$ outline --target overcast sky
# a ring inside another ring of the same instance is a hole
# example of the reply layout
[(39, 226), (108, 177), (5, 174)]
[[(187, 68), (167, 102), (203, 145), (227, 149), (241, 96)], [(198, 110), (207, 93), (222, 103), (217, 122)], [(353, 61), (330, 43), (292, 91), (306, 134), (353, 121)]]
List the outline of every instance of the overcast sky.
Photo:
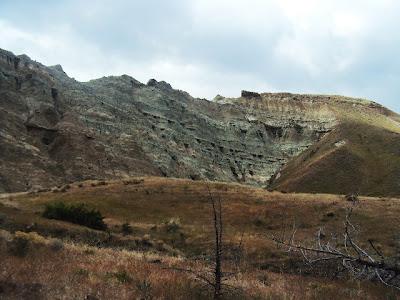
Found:
[(177, 88), (187, 91), (194, 96), (211, 99), (218, 94), (226, 96), (239, 96), (242, 89), (263, 92), (283, 91), (305, 93), (339, 94), (367, 98), (381, 103), (400, 113), (400, 72), (400, 1), (396, 0), (170, 0), (86, 0), (39, 0), (0, 0), (0, 47), (18, 54), (24, 53), (47, 65), (61, 64), (68, 75), (82, 81), (109, 75), (127, 74), (145, 83), (150, 78), (167, 81)]

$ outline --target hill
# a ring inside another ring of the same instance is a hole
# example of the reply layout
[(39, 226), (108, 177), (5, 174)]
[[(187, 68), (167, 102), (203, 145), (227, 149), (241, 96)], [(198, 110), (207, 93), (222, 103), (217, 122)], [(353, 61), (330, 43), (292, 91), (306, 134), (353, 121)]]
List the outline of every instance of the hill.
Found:
[(218, 95), (214, 101), (193, 98), (188, 93), (173, 89), (168, 83), (152, 79), (145, 85), (126, 75), (105, 77), (87, 82), (80, 82), (68, 77), (60, 65), (47, 67), (23, 55), (17, 56), (1, 49), (0, 57), (0, 192), (36, 190), (62, 184), (91, 179), (115, 179), (141, 175), (173, 177), (243, 183), (248, 185), (273, 188), (284, 191), (335, 193), (359, 192), (368, 195), (400, 195), (398, 179), (400, 165), (396, 146), (399, 142), (400, 116), (374, 102), (337, 96), (257, 93), (243, 91), (240, 98), (225, 98)]
[(400, 189), (399, 179), (400, 175), (400, 134), (396, 131), (388, 130), (384, 128), (371, 125), (353, 122), (347, 122), (339, 125), (332, 132), (299, 156), (290, 161), (278, 174), (270, 187), (283, 191), (294, 192), (356, 193), (366, 195), (400, 195)]

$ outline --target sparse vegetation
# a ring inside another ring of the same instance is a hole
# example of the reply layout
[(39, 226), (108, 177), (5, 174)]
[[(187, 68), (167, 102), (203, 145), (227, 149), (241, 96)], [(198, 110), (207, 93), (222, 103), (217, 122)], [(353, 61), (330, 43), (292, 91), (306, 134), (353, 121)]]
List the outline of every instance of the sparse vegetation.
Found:
[[(205, 266), (187, 259), (162, 256), (147, 252), (144, 260), (143, 253), (107, 249), (89, 248), (83, 245), (68, 244), (59, 252), (55, 253), (49, 248), (49, 241), (35, 234), (21, 233), (31, 244), (31, 249), (26, 256), (17, 258), (0, 249), (2, 260), (0, 278), (0, 298), (11, 299), (23, 299), (57, 299), (61, 298), (90, 299), (146, 299), (209, 299), (213, 296), (204, 290), (203, 286), (189, 274), (182, 272), (176, 272), (164, 266), (185, 267), (202, 270)], [(260, 271), (253, 269), (249, 269), (241, 274), (240, 279), (226, 282), (242, 289), (243, 293), (239, 295), (227, 294), (224, 299), (302, 299), (306, 298), (317, 299), (381, 299), (383, 295), (387, 295), (386, 299), (396, 299), (397, 295), (392, 292), (384, 290), (373, 284), (355, 284), (351, 282), (326, 280), (312, 277)], [(94, 252), (89, 257), (86, 252), (90, 249)], [(155, 265), (153, 261), (161, 261)], [(10, 236), (15, 239), (15, 234)]]
[[(142, 185), (126, 185), (122, 182), (110, 182), (95, 189), (86, 183), (80, 188), (72, 188), (64, 193), (43, 193), (32, 195), (13, 195), (12, 201), (0, 198), (0, 212), (6, 215), (7, 219), (0, 227), (17, 234), (0, 231), (0, 285), (10, 299), (14, 292), (1, 286), (5, 281), (29, 292), (27, 285), (41, 285), (42, 298), (75, 298), (84, 299), (89, 295), (97, 298), (137, 299), (209, 299), (214, 295), (193, 273), (173, 271), (173, 269), (188, 269), (198, 274), (204, 274), (212, 280), (214, 262), (213, 257), (215, 229), (210, 219), (209, 185), (212, 195), (224, 199), (223, 283), (233, 287), (235, 292), (225, 291), (221, 299), (345, 299), (396, 299), (397, 295), (390, 289), (381, 286), (377, 283), (349, 281), (344, 277), (332, 279), (310, 272), (300, 257), (291, 257), (284, 248), (279, 248), (265, 236), (280, 233), (282, 228), (296, 220), (298, 241), (311, 239), (322, 224), (326, 230), (323, 242), (331, 239), (330, 232), (342, 228), (342, 216), (353, 202), (345, 201), (343, 196), (325, 195), (285, 194), (231, 184), (207, 183), (195, 181), (160, 178), (147, 178)], [(353, 214), (354, 222), (363, 227), (359, 239), (374, 241), (374, 246), (388, 256), (397, 252), (396, 231), (400, 209), (397, 199), (359, 197)], [(108, 232), (99, 231), (70, 222), (61, 222), (38, 216), (37, 212), (47, 205), (61, 202), (68, 206), (84, 204), (88, 208), (93, 208), (106, 213), (104, 221), (108, 226)], [(22, 255), (15, 255), (13, 244), (19, 238), (26, 241), (26, 248), (22, 247)], [(132, 233), (124, 235), (123, 227), (134, 228)], [(21, 232), (17, 230), (35, 230), (40, 234)], [(161, 185), (164, 193), (158, 192)]]

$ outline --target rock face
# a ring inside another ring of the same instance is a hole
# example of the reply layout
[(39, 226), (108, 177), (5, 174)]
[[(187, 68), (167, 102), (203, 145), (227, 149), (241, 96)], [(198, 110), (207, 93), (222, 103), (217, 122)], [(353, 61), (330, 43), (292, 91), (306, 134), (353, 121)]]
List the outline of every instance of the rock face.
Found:
[(246, 98), (261, 98), (261, 95), (259, 93), (248, 91), (242, 90), (241, 95), (241, 97)]
[(331, 132), (340, 121), (337, 108), (346, 107), (355, 110), (360, 108), (387, 114), (387, 110), (374, 103), (334, 96), (322, 96), (242, 92), (242, 97), (231, 99), (219, 96), (213, 101), (193, 98), (188, 93), (173, 89), (168, 83), (152, 79), (145, 85), (127, 75), (106, 77), (82, 83), (68, 77), (60, 66), (46, 67), (25, 56), (16, 56), (9, 52), (0, 50), (0, 192), (29, 190), (38, 186), (45, 187), (73, 181), (102, 178), (107, 179), (141, 175), (152, 175), (238, 182), (265, 187), (292, 158), (298, 156)]

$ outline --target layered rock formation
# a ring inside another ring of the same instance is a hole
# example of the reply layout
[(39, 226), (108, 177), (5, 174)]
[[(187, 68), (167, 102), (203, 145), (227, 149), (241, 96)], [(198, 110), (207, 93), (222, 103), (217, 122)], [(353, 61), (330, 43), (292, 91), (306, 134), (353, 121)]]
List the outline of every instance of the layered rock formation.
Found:
[(86, 179), (115, 178), (139, 175), (152, 175), (239, 182), (259, 186), (267, 186), (272, 178), (279, 177), (279, 172), (289, 161), (317, 143), (338, 125), (342, 109), (367, 110), (394, 120), (384, 109), (375, 103), (341, 97), (243, 92), (240, 98), (230, 99), (219, 96), (213, 101), (193, 98), (188, 93), (173, 89), (168, 83), (152, 79), (145, 85), (127, 75), (106, 77), (82, 83), (68, 77), (60, 66), (46, 67), (25, 56), (16, 56), (6, 51), (0, 51), (0, 192), (27, 190)]

